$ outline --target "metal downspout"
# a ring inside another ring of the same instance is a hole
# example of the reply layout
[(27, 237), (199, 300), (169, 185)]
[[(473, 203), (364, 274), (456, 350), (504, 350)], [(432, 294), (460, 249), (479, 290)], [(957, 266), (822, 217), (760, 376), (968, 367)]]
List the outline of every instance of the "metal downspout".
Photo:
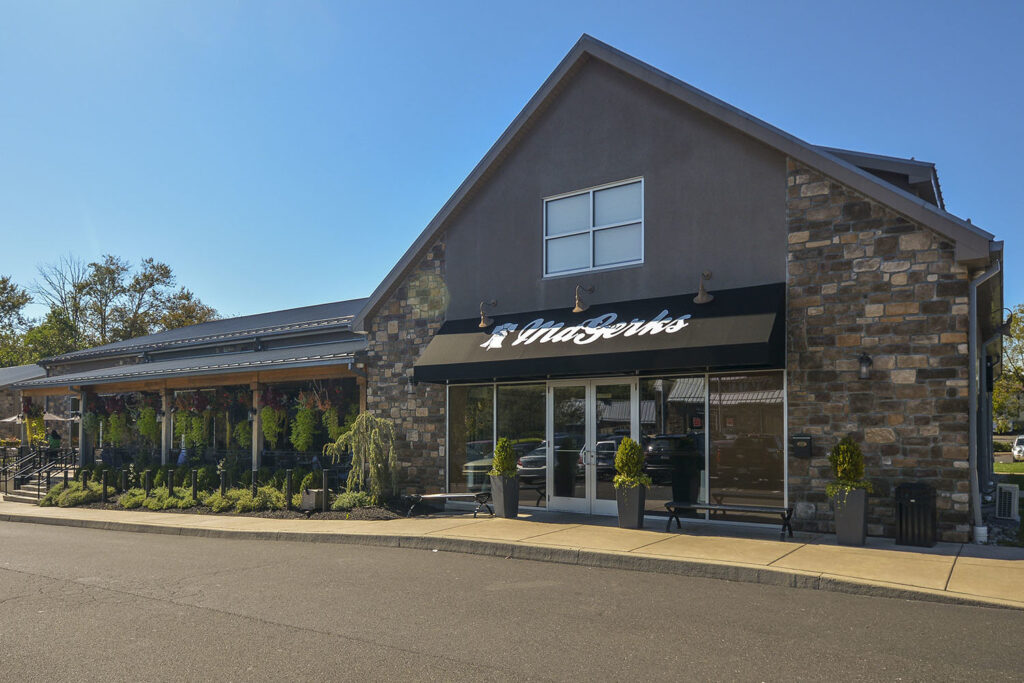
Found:
[(979, 275), (970, 282), (969, 291), (969, 326), (968, 335), (969, 369), (969, 455), (970, 497), (974, 531), (973, 536), (975, 543), (982, 539), (978, 536), (987, 537), (987, 530), (983, 530), (979, 477), (977, 469), (978, 457), (978, 421), (977, 417), (978, 399), (977, 395), (979, 362), (978, 355), (977, 308), (977, 288), (986, 281), (1000, 272), (1000, 262), (997, 258), (990, 268)]

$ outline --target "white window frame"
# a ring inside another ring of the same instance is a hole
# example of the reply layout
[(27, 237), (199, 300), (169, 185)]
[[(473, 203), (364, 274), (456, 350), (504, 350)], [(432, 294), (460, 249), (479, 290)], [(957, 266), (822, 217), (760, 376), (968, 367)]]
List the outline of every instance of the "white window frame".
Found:
[[(545, 197), (542, 202), (542, 248), (543, 270), (542, 277), (546, 279), (587, 272), (609, 270), (644, 264), (645, 254), (645, 194), (644, 177), (640, 176), (588, 188)], [(594, 196), (595, 192), (619, 186), (640, 183), (640, 259), (599, 266), (594, 265), (594, 234), (599, 231), (636, 224), (637, 220), (632, 220), (604, 225), (594, 225)], [(563, 233), (549, 237), (547, 230), (547, 204), (552, 201), (582, 195), (589, 195), (589, 228)], [(547, 262), (547, 243), (551, 240), (585, 234), (589, 236), (589, 256), (590, 266), (586, 267), (549, 273)]]

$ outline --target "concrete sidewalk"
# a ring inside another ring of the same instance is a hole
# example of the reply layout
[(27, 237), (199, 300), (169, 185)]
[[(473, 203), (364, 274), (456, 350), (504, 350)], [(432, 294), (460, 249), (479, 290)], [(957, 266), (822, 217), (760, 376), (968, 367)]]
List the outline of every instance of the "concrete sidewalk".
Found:
[(449, 514), (384, 521), (269, 519), (229, 515), (162, 513), (112, 510), (43, 508), (13, 503), (0, 503), (0, 521), (41, 523), (125, 531), (213, 537), (362, 544), (491, 555), (514, 558), (665, 573), (940, 602), (1024, 609), (1024, 549), (941, 543), (931, 549), (896, 546), (892, 540), (871, 538), (863, 549), (837, 546), (832, 535), (798, 534), (793, 540), (779, 541), (775, 525), (763, 530), (725, 525), (689, 524), (679, 531), (618, 529), (613, 519), (546, 513), (522, 515), (516, 520)]

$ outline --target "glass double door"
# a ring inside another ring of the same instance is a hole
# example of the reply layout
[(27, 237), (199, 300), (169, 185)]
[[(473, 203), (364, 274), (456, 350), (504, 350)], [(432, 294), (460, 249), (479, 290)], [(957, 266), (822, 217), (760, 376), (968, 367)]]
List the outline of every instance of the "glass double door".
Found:
[(547, 488), (549, 509), (589, 514), (616, 515), (615, 494), (613, 484), (615, 454), (621, 441), (627, 437), (639, 441), (638, 388), (636, 379), (596, 379), (549, 382), (547, 389)]

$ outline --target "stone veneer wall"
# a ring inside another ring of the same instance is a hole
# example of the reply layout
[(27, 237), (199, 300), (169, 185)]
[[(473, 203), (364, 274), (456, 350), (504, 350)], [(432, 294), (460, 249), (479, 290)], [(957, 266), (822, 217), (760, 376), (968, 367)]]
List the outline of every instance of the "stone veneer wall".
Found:
[[(956, 263), (952, 243), (816, 171), (789, 159), (787, 211), (788, 233), (788, 401), (790, 434), (807, 433), (814, 437), (811, 460), (789, 459), (790, 490), (800, 528), (818, 531), (833, 531), (831, 506), (823, 491), (831, 475), (827, 455), (836, 441), (848, 432), (863, 445), (868, 476), (876, 490), (869, 498), (869, 534), (894, 536), (894, 487), (904, 481), (922, 481), (936, 486), (940, 537), (949, 541), (968, 541), (969, 519), (967, 322), (968, 318), (968, 272)], [(858, 380), (858, 355), (866, 351), (874, 361), (870, 380)]]
[(368, 339), (368, 349), (357, 358), (356, 368), (366, 372), (367, 409), (378, 416), (390, 419), (396, 426), (398, 456), (402, 489), (406, 492), (435, 492), (443, 490), (445, 483), (445, 389), (443, 385), (411, 384), (414, 362), (443, 323), (447, 301), (447, 291), (444, 281), (444, 244), (442, 240), (434, 246), (365, 323)]

